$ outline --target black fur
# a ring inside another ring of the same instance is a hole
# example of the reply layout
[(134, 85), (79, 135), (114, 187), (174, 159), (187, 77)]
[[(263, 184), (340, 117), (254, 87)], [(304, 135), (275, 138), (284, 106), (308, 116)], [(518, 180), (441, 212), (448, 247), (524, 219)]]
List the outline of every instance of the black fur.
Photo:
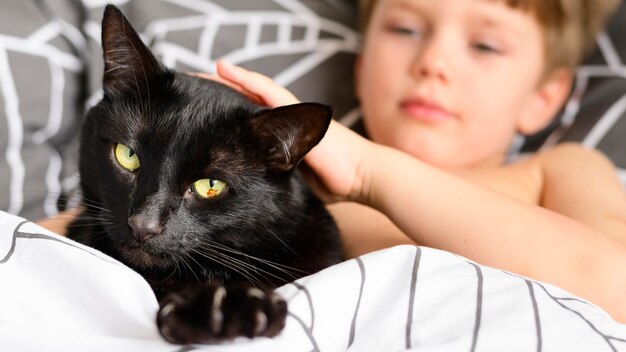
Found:
[[(273, 288), (341, 261), (341, 247), (336, 225), (322, 203), (305, 184), (296, 170), (297, 163), (322, 137), (329, 125), (332, 113), (326, 105), (307, 103), (272, 109), (255, 105), (238, 92), (219, 83), (190, 76), (167, 69), (160, 65), (118, 9), (109, 4), (104, 13), (102, 38), (105, 64), (104, 99), (88, 112), (82, 126), (79, 164), (84, 210), (69, 228), (69, 237), (98, 249), (120, 260), (145, 277), (162, 303), (158, 321), (163, 337), (174, 343), (217, 342), (238, 336), (275, 335), (283, 326), (286, 313), (286, 303), (272, 295)], [(229, 184), (225, 192), (213, 199), (201, 199), (190, 189), (194, 181), (205, 178), (219, 179)], [(141, 165), (136, 171), (125, 170), (116, 160), (114, 150), (118, 142), (131, 148), (139, 158)], [(223, 286), (227, 293), (223, 303), (215, 295)], [(262, 288), (265, 298), (253, 295), (252, 286)], [(214, 298), (220, 306), (218, 311), (207, 309)], [(259, 312), (269, 319), (265, 326)]]

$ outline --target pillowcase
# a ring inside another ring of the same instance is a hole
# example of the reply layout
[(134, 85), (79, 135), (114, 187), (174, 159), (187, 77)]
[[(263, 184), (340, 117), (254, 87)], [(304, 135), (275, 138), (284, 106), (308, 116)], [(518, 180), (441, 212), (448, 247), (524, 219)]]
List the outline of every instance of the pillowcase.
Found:
[[(42, 0), (0, 2), (0, 195), (0, 209), (34, 220), (57, 212), (57, 199), (62, 208), (77, 188), (77, 133), (84, 108), (94, 104), (101, 98), (102, 56), (100, 45), (100, 26), (103, 10), (108, 2), (119, 6), (161, 61), (170, 67), (185, 71), (215, 72), (215, 59), (223, 58), (252, 70), (266, 74), (285, 86), (303, 101), (318, 101), (333, 105), (336, 119), (362, 133), (358, 102), (354, 94), (353, 66), (360, 43), (360, 35), (356, 29), (356, 6), (354, 0), (266, 0), (244, 1), (220, 0)], [(548, 129), (526, 139), (522, 152), (531, 151), (563, 141), (577, 141), (600, 150), (609, 156), (619, 168), (622, 180), (626, 185), (626, 140), (621, 137), (626, 133), (626, 7), (623, 2), (606, 31), (600, 36), (598, 48), (578, 71), (574, 91), (563, 112)]]
[[(336, 119), (358, 112), (353, 83), (353, 67), (361, 36), (355, 28), (356, 18), (356, 7), (348, 0), (292, 0), (288, 1), (262, 0), (248, 1), (214, 0), (209, 1), (183, 0), (171, 1), (133, 0), (120, 2), (119, 7), (161, 62), (167, 66), (181, 71), (214, 73), (216, 59), (222, 58), (251, 70), (263, 73), (287, 88), (302, 100), (324, 102), (333, 106)], [(85, 28), (90, 44), (92, 63), (89, 74), (91, 90), (96, 93), (100, 87), (103, 63), (101, 58), (100, 27), (105, 1), (84, 1), (89, 15)], [(96, 103), (100, 96), (96, 94), (92, 101)]]
[(61, 0), (51, 1), (20, 0), (0, 2), (0, 209), (32, 219), (56, 213), (58, 198), (64, 187), (74, 187), (77, 179), (63, 177), (62, 170), (64, 162), (63, 155), (78, 129), (82, 103), (85, 64), (83, 54), (86, 48), (85, 41), (79, 29), (81, 21), (79, 7), (73, 6), (73, 2)]

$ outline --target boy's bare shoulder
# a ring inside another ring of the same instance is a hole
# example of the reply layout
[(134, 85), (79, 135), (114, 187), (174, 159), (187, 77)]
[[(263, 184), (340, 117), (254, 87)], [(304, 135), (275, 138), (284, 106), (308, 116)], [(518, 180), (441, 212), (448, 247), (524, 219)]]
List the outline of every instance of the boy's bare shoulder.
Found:
[(606, 156), (597, 150), (590, 149), (578, 144), (566, 143), (538, 154), (537, 159), (541, 165), (543, 180), (542, 195), (540, 205), (588, 225), (612, 237), (626, 245), (626, 238), (624, 234), (626, 230), (626, 191), (618, 176), (616, 168)]
[(566, 203), (595, 202), (616, 204), (624, 202), (624, 188), (620, 181), (615, 167), (609, 159), (600, 152), (576, 143), (564, 143), (532, 155), (526, 156), (515, 162), (496, 167), (457, 171), (456, 174), (478, 185), (500, 192), (529, 203), (539, 205), (557, 210)]
[(599, 151), (582, 145), (578, 143), (569, 142), (560, 144), (552, 148), (539, 153), (534, 157), (535, 161), (542, 170), (545, 176), (559, 176), (563, 173), (570, 178), (576, 178), (591, 174), (599, 175), (606, 172), (608, 177), (617, 179), (615, 167), (609, 159)]
[(610, 194), (619, 195), (625, 191), (621, 183), (615, 166), (606, 156), (599, 151), (576, 143), (564, 143), (536, 154), (534, 158), (534, 163), (541, 176), (541, 193), (543, 199), (565, 199), (571, 196), (579, 201), (592, 200)]
[(542, 178), (540, 205), (586, 224), (604, 233), (615, 237), (626, 244), (626, 239), (622, 236), (626, 228), (626, 191), (621, 183), (615, 166), (607, 157), (600, 152), (575, 143), (567, 143), (539, 153), (535, 158), (541, 170)]
[(581, 202), (596, 200), (603, 197), (619, 197), (624, 191), (615, 168), (611, 161), (600, 152), (577, 143), (563, 143), (551, 148), (529, 156), (519, 161), (500, 168), (498, 176), (498, 182), (507, 181), (508, 185), (506, 193), (520, 199), (536, 204), (548, 207), (555, 205), (554, 201), (562, 202), (571, 201)]

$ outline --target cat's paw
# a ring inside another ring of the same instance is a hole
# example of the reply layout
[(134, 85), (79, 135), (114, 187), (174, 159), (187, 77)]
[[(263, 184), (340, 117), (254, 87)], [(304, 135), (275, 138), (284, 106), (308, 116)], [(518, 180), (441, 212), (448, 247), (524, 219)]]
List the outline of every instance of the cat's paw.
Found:
[(281, 297), (269, 290), (262, 290), (254, 287), (244, 286), (227, 287), (223, 286), (209, 286), (181, 293), (173, 293), (167, 296), (161, 303), (157, 318), (157, 322), (160, 333), (168, 342), (178, 344), (205, 343), (215, 344), (242, 336), (250, 337), (263, 336), (271, 337), (276, 335), (284, 328), (287, 311), (287, 304)]

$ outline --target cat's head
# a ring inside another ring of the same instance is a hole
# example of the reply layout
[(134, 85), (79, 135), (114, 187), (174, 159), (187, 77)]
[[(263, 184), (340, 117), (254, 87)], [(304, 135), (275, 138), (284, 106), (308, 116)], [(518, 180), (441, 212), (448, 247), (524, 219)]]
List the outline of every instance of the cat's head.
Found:
[(238, 92), (220, 83), (193, 77), (164, 68), (145, 45), (119, 10), (109, 4), (104, 12), (102, 42), (105, 65), (103, 81), (104, 97), (87, 115), (82, 130), (80, 171), (86, 206), (102, 207), (100, 214), (108, 237), (123, 260), (138, 268), (170, 268), (193, 256), (219, 256), (213, 251), (221, 246), (240, 251), (250, 248), (267, 247), (279, 252), (285, 250), (280, 233), (271, 233), (276, 221), (287, 223), (294, 220), (294, 209), (302, 208), (307, 200), (302, 195), (302, 184), (294, 180), (293, 170), (306, 153), (321, 140), (331, 120), (331, 109), (323, 104), (305, 103), (271, 109), (254, 104)]

